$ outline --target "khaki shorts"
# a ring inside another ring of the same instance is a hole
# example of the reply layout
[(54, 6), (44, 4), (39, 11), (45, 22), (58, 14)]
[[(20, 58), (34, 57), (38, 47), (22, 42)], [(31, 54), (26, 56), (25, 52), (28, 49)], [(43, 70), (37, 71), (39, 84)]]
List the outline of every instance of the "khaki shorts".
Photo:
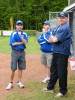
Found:
[(43, 53), (42, 51), (41, 60), (41, 64), (46, 65), (44, 66), (49, 66), (50, 67), (51, 66), (52, 58), (52, 53)]

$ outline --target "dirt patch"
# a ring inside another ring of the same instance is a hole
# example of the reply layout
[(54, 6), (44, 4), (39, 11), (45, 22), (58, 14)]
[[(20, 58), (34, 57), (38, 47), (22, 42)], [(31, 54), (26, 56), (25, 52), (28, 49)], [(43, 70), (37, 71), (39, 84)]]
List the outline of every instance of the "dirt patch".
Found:
[[(25, 71), (23, 72), (23, 76), (22, 80), (24, 84), (28, 81), (40, 81), (45, 77), (44, 68), (40, 63), (40, 55), (36, 54), (27, 54), (26, 57), (27, 67)], [(0, 54), (0, 100), (3, 100), (4, 96), (5, 96), (10, 93), (10, 92), (6, 90), (6, 87), (8, 83), (9, 83), (11, 70), (10, 69), (10, 55), (2, 54)], [(18, 87), (16, 85), (17, 80), (18, 82), (17, 78), (18, 80), (17, 75), (17, 70), (15, 75), (14, 82), (14, 88)], [(68, 68), (69, 70), (68, 74), (69, 76), (74, 75), (75, 75), (75, 71), (71, 71), (70, 68)], [(12, 94), (12, 92), (14, 90), (10, 90)]]

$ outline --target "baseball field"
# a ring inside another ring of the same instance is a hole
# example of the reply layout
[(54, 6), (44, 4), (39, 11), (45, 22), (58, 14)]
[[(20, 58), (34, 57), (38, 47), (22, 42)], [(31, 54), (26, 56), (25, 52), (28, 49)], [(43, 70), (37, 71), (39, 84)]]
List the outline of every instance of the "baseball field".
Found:
[[(23, 89), (19, 89), (16, 84), (18, 78), (17, 77), (17, 70), (16, 72), (14, 80), (14, 84), (12, 85), (14, 85), (13, 89), (8, 91), (6, 90), (6, 86), (8, 85), (10, 78), (10, 72), (11, 74), (10, 67), (10, 61), (11, 49), (9, 45), (9, 37), (0, 37), (0, 100), (58, 100), (55, 96), (58, 92), (58, 81), (57, 83), (54, 90), (54, 94), (50, 94), (49, 92), (43, 92), (42, 89), (48, 85), (41, 82), (42, 80), (45, 76), (44, 68), (40, 63), (40, 54), (41, 54), (38, 43), (37, 42), (37, 37), (35, 36), (30, 36), (29, 39), (27, 46), (26, 53), (26, 63), (27, 61), (26, 66), (27, 66), (26, 70), (23, 72), (23, 76), (22, 81), (25, 86), (25, 88)], [(60, 99), (61, 100), (75, 100), (75, 71), (71, 71), (69, 66), (68, 68), (68, 91), (67, 95)]]

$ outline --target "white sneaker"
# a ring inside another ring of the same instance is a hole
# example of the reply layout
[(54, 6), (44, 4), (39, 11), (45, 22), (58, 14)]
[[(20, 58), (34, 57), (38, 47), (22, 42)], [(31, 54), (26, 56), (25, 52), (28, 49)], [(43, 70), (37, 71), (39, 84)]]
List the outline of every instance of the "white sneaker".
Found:
[(59, 92), (59, 93), (54, 97), (59, 98), (63, 97), (63, 94)]
[(53, 90), (49, 90), (46, 88), (44, 88), (43, 91), (46, 92), (54, 93), (54, 91)]
[(21, 82), (17, 82), (17, 86), (21, 88), (24, 88), (24, 86)]
[(46, 77), (42, 82), (43, 83), (48, 83), (48, 82), (50, 79), (50, 77)]
[(13, 84), (10, 82), (6, 88), (8, 90), (12, 89), (13, 88)]

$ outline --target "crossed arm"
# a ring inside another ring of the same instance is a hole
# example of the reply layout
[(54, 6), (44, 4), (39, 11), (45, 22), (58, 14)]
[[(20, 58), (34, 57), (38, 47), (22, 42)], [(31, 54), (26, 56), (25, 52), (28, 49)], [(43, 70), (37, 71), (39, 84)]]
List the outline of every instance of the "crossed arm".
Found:
[(15, 42), (11, 45), (13, 46), (17, 46), (22, 44), (26, 45), (27, 43), (27, 41), (21, 36), (23, 35), (19, 35), (22, 41), (23, 42)]
[(52, 35), (51, 36), (48, 41), (50, 43), (55, 43), (59, 41), (57, 37)]

